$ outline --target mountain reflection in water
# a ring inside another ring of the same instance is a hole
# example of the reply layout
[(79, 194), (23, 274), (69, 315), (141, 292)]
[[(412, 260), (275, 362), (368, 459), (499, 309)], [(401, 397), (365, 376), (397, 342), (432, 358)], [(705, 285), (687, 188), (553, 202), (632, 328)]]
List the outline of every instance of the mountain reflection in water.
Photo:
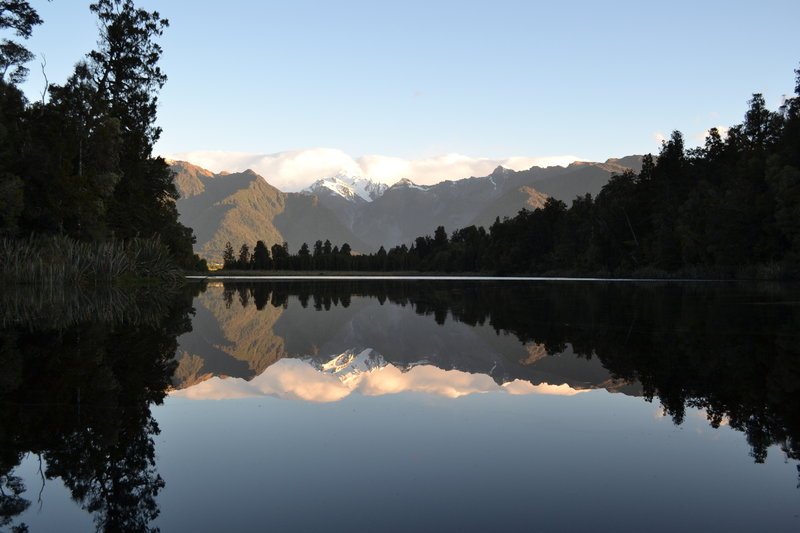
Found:
[[(713, 428), (725, 423), (745, 434), (756, 462), (765, 460), (768, 447), (777, 443), (790, 458), (800, 458), (800, 403), (795, 401), (800, 383), (800, 291), (796, 286), (777, 284), (466, 281), (418, 280), (367, 280), (358, 281), (288, 281), (212, 283), (198, 299), (194, 330), (180, 338), (179, 364), (173, 384), (186, 397), (235, 397), (265, 395), (320, 401), (336, 400), (357, 391), (369, 395), (422, 389), (449, 396), (494, 390), (567, 393), (599, 388), (659, 400), (665, 413), (681, 425), (688, 407), (704, 409)], [(349, 353), (352, 359), (363, 352), (370, 355), (349, 375), (324, 370)]]
[[(499, 385), (487, 375), (470, 373), (457, 370), (445, 370), (429, 364), (416, 365), (404, 371), (378, 357), (376, 366), (366, 365), (359, 369), (348, 369), (347, 373), (330, 372), (326, 365), (319, 367), (308, 361), (293, 359), (280, 360), (249, 381), (238, 378), (223, 379), (215, 377), (186, 389), (175, 392), (174, 396), (195, 399), (227, 399), (270, 395), (286, 399), (325, 402), (340, 400), (355, 392), (371, 396), (413, 391), (455, 398), (473, 393), (504, 392), (511, 394), (547, 394), (569, 396), (585, 392), (566, 385), (534, 384), (521, 379)], [(368, 349), (358, 354), (345, 353), (333, 359), (334, 362), (346, 358), (361, 362)]]
[[(192, 398), (236, 398), (267, 395), (326, 403), (354, 396), (383, 396), (411, 390), (453, 398), (487, 392), (490, 399), (525, 394), (578, 395), (565, 401), (586, 405), (598, 398), (581, 392), (600, 389), (657, 402), (676, 425), (699, 408), (713, 427), (727, 425), (745, 435), (754, 461), (765, 462), (769, 448), (777, 444), (788, 459), (800, 458), (800, 349), (800, 288), (790, 285), (667, 283), (464, 281), (386, 281), (290, 281), (196, 284), (184, 289), (122, 291), (107, 287), (89, 291), (9, 289), (0, 294), (0, 528), (23, 530), (39, 491), (38, 476), (22, 478), (18, 469), (33, 454), (42, 461), (41, 483), (60, 478), (73, 500), (90, 515), (98, 531), (147, 531), (157, 528), (165, 483), (179, 485), (185, 471), (163, 480), (154, 438), (161, 431), (151, 409), (170, 395)], [(523, 427), (527, 420), (515, 418), (513, 427)], [(271, 415), (282, 416), (275, 403)]]

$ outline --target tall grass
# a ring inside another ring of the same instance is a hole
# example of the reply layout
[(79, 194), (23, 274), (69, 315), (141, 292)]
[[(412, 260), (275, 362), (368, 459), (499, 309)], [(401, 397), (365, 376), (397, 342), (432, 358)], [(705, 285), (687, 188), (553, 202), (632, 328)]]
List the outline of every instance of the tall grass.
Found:
[(34, 236), (23, 239), (0, 238), (0, 281), (8, 283), (25, 283), (41, 285), (66, 284), (113, 281), (123, 278), (147, 278), (173, 282), (182, 278), (181, 271), (171, 258), (167, 249), (160, 241), (152, 239), (133, 239), (125, 241), (84, 242), (61, 236)]
[(155, 325), (169, 313), (169, 306), (182, 294), (180, 285), (122, 287), (112, 284), (82, 285), (77, 286), (57, 284), (40, 285), (22, 284), (9, 284), (0, 289), (0, 327), (23, 326), (32, 330), (43, 329), (61, 329), (88, 322), (100, 322), (108, 324)]

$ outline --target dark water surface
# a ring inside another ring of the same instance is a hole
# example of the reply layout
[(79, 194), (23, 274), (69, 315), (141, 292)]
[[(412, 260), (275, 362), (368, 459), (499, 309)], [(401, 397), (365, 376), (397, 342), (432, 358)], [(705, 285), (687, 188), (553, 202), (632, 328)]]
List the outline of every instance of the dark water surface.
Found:
[(121, 292), (109, 289), (78, 293), (51, 290), (5, 290), (0, 300), (0, 530), (61, 531), (488, 531), (676, 531), (800, 531), (800, 286), (780, 284), (428, 280), (284, 280), (194, 284), (184, 290)]

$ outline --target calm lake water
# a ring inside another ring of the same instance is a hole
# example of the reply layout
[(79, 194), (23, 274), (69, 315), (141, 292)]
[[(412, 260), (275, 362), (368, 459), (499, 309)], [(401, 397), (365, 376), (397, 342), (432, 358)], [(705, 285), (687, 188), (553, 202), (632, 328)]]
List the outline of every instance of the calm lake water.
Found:
[(8, 290), (0, 297), (0, 530), (59, 531), (579, 531), (800, 531), (800, 286), (780, 284), (684, 283), (582, 281), (386, 279), (382, 280), (287, 280), (195, 283), (182, 290), (98, 291)]

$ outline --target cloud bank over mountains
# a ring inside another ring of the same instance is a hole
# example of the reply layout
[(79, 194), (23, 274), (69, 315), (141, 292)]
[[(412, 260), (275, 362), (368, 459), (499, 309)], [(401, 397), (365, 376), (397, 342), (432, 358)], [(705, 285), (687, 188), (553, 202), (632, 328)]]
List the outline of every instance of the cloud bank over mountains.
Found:
[(514, 170), (525, 170), (535, 166), (566, 166), (572, 162), (585, 160), (574, 156), (527, 157), (521, 156), (501, 159), (479, 158), (453, 153), (418, 159), (408, 159), (378, 155), (368, 155), (355, 158), (340, 150), (328, 148), (315, 148), (269, 154), (259, 154), (218, 151), (197, 151), (167, 154), (163, 154), (166, 159), (183, 160), (215, 172), (237, 172), (250, 169), (263, 176), (272, 185), (286, 192), (296, 192), (308, 186), (318, 179), (343, 174), (350, 176), (363, 176), (378, 182), (392, 184), (403, 178), (408, 178), (421, 185), (430, 185), (445, 180), (454, 180), (477, 176), (487, 176), (499, 165)]

